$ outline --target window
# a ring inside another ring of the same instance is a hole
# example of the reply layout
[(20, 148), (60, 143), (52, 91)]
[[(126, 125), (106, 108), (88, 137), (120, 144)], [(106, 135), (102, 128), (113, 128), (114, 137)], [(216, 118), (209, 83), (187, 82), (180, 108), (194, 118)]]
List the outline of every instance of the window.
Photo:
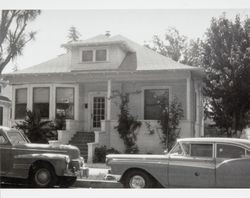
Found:
[(83, 51), (82, 52), (82, 62), (92, 62), (93, 60), (93, 51), (91, 50), (85, 50)]
[(6, 144), (7, 142), (7, 141), (3, 135), (1, 133), (0, 136), (0, 144)]
[(106, 61), (107, 59), (107, 50), (105, 49), (101, 49), (103, 50), (96, 50), (96, 61)]
[(33, 91), (33, 110), (35, 113), (35, 111), (40, 113), (41, 118), (49, 118), (49, 87), (42, 87), (38, 88), (34, 88)]
[(0, 126), (4, 125), (3, 124), (3, 107), (0, 107)]
[(74, 88), (70, 87), (60, 87), (56, 88), (56, 116), (65, 116), (66, 119), (74, 119)]
[(26, 114), (27, 102), (27, 88), (19, 88), (21, 89), (16, 89), (15, 98), (15, 119), (24, 119)]
[(173, 149), (170, 154), (173, 155), (183, 155), (183, 152), (181, 147), (179, 143), (177, 143), (175, 147)]
[(243, 149), (243, 148), (231, 145), (221, 144), (217, 144), (217, 157), (220, 158), (240, 158), (245, 157), (245, 149)]
[(207, 157), (212, 158), (213, 154), (213, 145), (211, 144), (191, 144), (191, 147), (190, 156), (195, 157)]
[(169, 101), (169, 89), (147, 89), (149, 90), (144, 90), (144, 119), (147, 120), (160, 120), (161, 110), (160, 104), (165, 103), (168, 105)]

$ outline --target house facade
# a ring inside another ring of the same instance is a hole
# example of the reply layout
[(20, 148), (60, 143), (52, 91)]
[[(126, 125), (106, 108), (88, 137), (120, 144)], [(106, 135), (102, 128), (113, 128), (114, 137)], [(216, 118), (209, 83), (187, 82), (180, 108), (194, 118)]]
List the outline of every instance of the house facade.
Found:
[(0, 79), (0, 126), (7, 126), (7, 127), (11, 126), (11, 123), (10, 119), (11, 115), (11, 102), (6, 93), (6, 89), (5, 89), (7, 85), (7, 82)]
[[(72, 139), (86, 139), (82, 148), (82, 152), (87, 152), (88, 161), (92, 160), (94, 148), (105, 144), (108, 148), (112, 147), (122, 152), (125, 147), (116, 130), (119, 109), (119, 97), (115, 97), (115, 93), (130, 93), (129, 104), (130, 113), (143, 123), (137, 133), (137, 144), (141, 153), (161, 153), (163, 149), (160, 143), (160, 128), (158, 123), (159, 111), (156, 98), (166, 93), (170, 101), (175, 97), (181, 102), (184, 114), (180, 124), (180, 137), (186, 137), (203, 136), (203, 117), (201, 87), (201, 81), (203, 72), (200, 68), (183, 65), (142, 46), (122, 36), (99, 35), (92, 38), (72, 43), (61, 45), (67, 49), (67, 53), (45, 62), (26, 69), (3, 75), (12, 87), (12, 124), (24, 118), (26, 109), (40, 111), (42, 118), (52, 120), (61, 115), (66, 116), (66, 129), (58, 132), (58, 141), (65, 143), (72, 143)], [(86, 136), (90, 131), (94, 135), (93, 139)]]

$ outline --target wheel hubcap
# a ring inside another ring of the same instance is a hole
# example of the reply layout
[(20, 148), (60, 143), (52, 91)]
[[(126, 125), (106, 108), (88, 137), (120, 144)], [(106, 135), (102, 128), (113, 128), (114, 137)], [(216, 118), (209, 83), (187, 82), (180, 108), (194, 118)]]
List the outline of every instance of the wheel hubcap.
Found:
[(131, 179), (129, 184), (131, 188), (144, 188), (145, 186), (145, 181), (143, 177), (138, 175), (134, 176), (131, 178)]
[(39, 185), (44, 186), (48, 184), (50, 180), (50, 174), (48, 170), (46, 169), (41, 169), (37, 171), (36, 175), (35, 179), (36, 177), (36, 181)]

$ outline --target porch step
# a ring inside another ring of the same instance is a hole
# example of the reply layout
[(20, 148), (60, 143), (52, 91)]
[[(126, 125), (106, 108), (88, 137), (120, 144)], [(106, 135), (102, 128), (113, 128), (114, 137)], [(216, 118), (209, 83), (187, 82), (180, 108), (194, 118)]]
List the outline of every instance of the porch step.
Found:
[(81, 156), (84, 157), (85, 161), (87, 161), (88, 157), (88, 145), (86, 144), (93, 142), (94, 142), (95, 138), (95, 136), (94, 132), (77, 132), (71, 139), (69, 142), (69, 144), (73, 145), (79, 148)]

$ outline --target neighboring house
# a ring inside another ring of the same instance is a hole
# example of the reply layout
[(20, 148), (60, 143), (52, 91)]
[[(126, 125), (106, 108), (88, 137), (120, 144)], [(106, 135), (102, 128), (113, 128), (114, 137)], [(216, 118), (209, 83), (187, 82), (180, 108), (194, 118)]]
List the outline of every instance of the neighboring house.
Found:
[[(117, 126), (117, 122), (119, 111), (118, 98), (112, 98), (114, 91), (127, 92), (137, 92), (137, 94), (131, 94), (129, 104), (131, 114), (137, 117), (137, 119), (142, 121), (142, 127), (137, 131), (138, 135), (137, 144), (141, 153), (160, 153), (163, 151), (160, 141), (159, 125), (157, 121), (159, 114), (156, 97), (164, 93), (168, 94), (170, 100), (175, 96), (178, 98), (182, 105), (184, 112), (184, 117), (180, 125), (180, 137), (186, 137), (203, 136), (203, 117), (201, 87), (201, 81), (203, 72), (200, 68), (184, 65), (174, 61), (132, 41), (122, 36), (118, 35), (110, 37), (107, 35), (100, 35), (89, 39), (77, 42), (64, 44), (63, 47), (67, 49), (67, 54), (61, 55), (53, 59), (29, 68), (12, 73), (3, 75), (9, 81), (13, 88), (12, 107), (12, 122), (23, 119), (25, 115), (25, 109), (36, 110), (40, 110), (41, 114), (44, 119), (54, 119), (60, 114), (66, 115), (66, 130), (59, 131), (58, 138), (60, 142), (67, 143), (71, 143), (79, 146), (85, 158), (88, 151), (88, 161), (92, 160), (94, 148), (97, 146), (104, 145), (123, 151), (124, 147), (123, 143), (114, 127)], [(149, 127), (145, 122), (150, 123), (150, 128), (156, 132), (152, 134), (148, 132)]]
[(6, 94), (4, 90), (4, 88), (5, 90), (7, 85), (6, 81), (0, 80), (0, 126), (10, 126), (11, 124), (10, 120), (11, 114), (11, 102), (9, 98), (4, 94)]

